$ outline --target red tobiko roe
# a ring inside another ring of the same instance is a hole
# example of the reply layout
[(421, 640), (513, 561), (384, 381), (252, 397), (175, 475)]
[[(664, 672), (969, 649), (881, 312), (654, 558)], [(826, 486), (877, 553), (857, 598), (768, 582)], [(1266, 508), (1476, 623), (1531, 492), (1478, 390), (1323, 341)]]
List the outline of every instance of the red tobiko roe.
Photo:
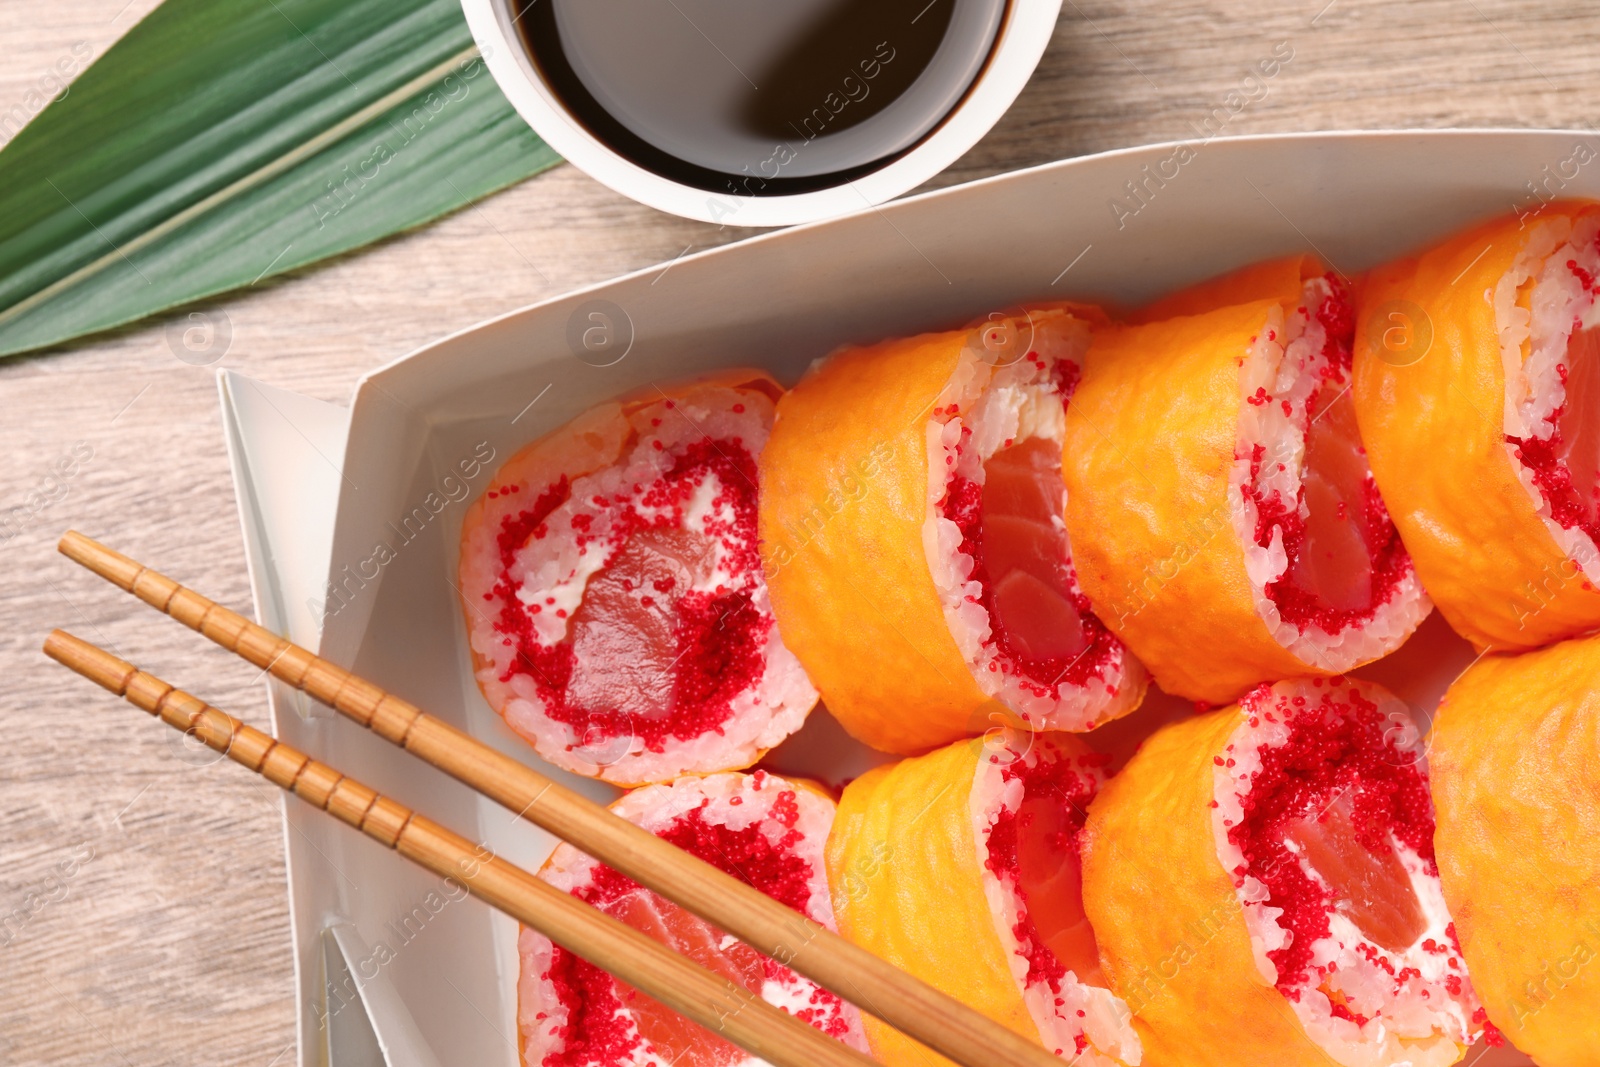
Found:
[[(677, 1067), (726, 1067), (746, 1061), (748, 1054), (560, 947), (554, 945), (548, 977), (568, 1015), (564, 1026), (551, 1028), (558, 1047), (545, 1056), (540, 1067), (579, 1067), (620, 1063), (629, 1055), (650, 1047)], [(793, 972), (606, 866), (595, 866), (590, 883), (573, 894), (727, 979), (759, 994), (764, 982), (791, 980)], [(811, 901), (812, 866), (793, 851), (801, 839), (795, 826), (799, 813), (795, 792), (787, 787), (778, 794), (770, 816), (789, 830), (774, 842), (757, 822), (738, 830), (705, 821), (705, 802), (679, 817), (657, 835), (803, 914)], [(844, 1036), (848, 1026), (837, 996), (814, 988), (808, 1006), (792, 1013), (836, 1038)]]
[[(521, 673), (534, 681), (548, 718), (572, 725), (586, 745), (618, 737), (636, 737), (648, 751), (661, 752), (670, 739), (688, 739), (719, 730), (732, 713), (731, 701), (759, 679), (762, 669), (761, 649), (772, 622), (755, 609), (749, 589), (707, 592), (686, 589), (677, 572), (688, 561), (707, 556), (712, 546), (705, 537), (682, 529), (683, 509), (692, 494), (709, 476), (716, 475), (721, 492), (712, 506), (731, 509), (733, 519), (724, 542), (726, 565), (736, 573), (753, 573), (760, 561), (755, 546), (757, 470), (752, 456), (737, 440), (694, 442), (644, 493), (641, 502), (662, 515), (646, 518), (635, 510), (623, 513), (609, 546), (616, 549), (607, 566), (591, 576), (562, 641), (550, 647), (539, 643), (531, 619), (543, 606), (523, 604), (509, 575), (517, 553), (530, 540), (548, 536), (546, 519), (571, 496), (566, 477), (542, 491), (527, 509), (504, 518), (498, 538), (501, 575), (489, 597), (500, 605), (495, 627), (518, 651), (502, 680)], [(628, 688), (645, 699), (659, 698), (651, 714), (631, 714), (610, 701), (586, 700), (572, 691), (579, 654), (573, 645), (583, 634), (596, 634), (597, 652), (612, 670), (639, 672), (649, 677), (627, 680)], [(659, 649), (613, 648), (605, 635), (619, 617), (625, 617), (630, 633), (643, 635)], [(580, 551), (594, 542), (579, 533)]]
[(1330, 635), (1365, 621), (1391, 599), (1412, 565), (1367, 467), (1350, 393), (1354, 315), (1344, 283), (1331, 274), (1327, 279), (1331, 292), (1315, 313), (1325, 332), (1324, 353), (1327, 363), (1323, 378), (1308, 401), (1310, 416), (1302, 474), (1302, 495), (1309, 517), (1299, 515), (1300, 500), (1285, 500), (1278, 493), (1263, 497), (1253, 486), (1267, 455), (1266, 445), (1257, 443), (1252, 454), (1251, 483), (1244, 489), (1259, 511), (1253, 540), (1263, 548), (1271, 544), (1275, 527), (1281, 529), (1282, 544), (1288, 563), (1282, 578), (1264, 587), (1283, 619), (1303, 631), (1315, 624)]
[(1554, 429), (1549, 439), (1506, 437), (1519, 461), (1529, 469), (1556, 523), (1566, 529), (1579, 529), (1600, 545), (1600, 419), (1595, 413), (1600, 410), (1600, 329), (1576, 330), (1569, 339), (1565, 364), (1557, 368), (1566, 391), (1562, 405), (1549, 418)]
[[(1284, 912), (1276, 921), (1292, 935), (1288, 944), (1267, 954), (1278, 970), (1278, 989), (1293, 1000), (1310, 979), (1312, 944), (1330, 934), (1330, 913), (1341, 910), (1373, 942), (1396, 951), (1410, 946), (1427, 928), (1418, 899), (1395, 849), (1396, 842), (1414, 851), (1434, 874), (1434, 818), (1427, 781), (1415, 760), (1393, 747), (1385, 735), (1386, 721), (1375, 705), (1358, 692), (1325, 693), (1315, 704), (1301, 695), (1260, 709), (1282, 715), (1291, 735), (1286, 743), (1260, 750), (1261, 768), (1252, 776), (1240, 823), (1227, 829), (1228, 839), (1242, 851), (1245, 861), (1235, 878), (1249, 874), (1266, 885), (1269, 905)], [(1271, 689), (1264, 686), (1245, 698), (1243, 706), (1271, 698)], [(1326, 889), (1306, 871), (1302, 856), (1330, 886)], [(1286, 845), (1292, 841), (1303, 852), (1299, 856)]]
[(1487, 1046), (1497, 1048), (1506, 1047), (1507, 1042), (1502, 1031), (1488, 1018), (1486, 1009), (1479, 1007), (1474, 1013), (1471, 1020), (1473, 1024), (1482, 1028), (1484, 1041)]
[[(1028, 964), (1027, 985), (1045, 982), (1057, 994), (1068, 969), (1082, 982), (1102, 986), (1107, 983), (1100, 969), (1097, 945), (1083, 906), (1080, 849), (1082, 828), (1097, 786), (1092, 776), (1078, 772), (1071, 757), (1042, 754), (1034, 762), (1019, 758), (1002, 770), (1002, 781), (1022, 780), (1024, 795), (1015, 810), (1000, 810), (988, 834), (986, 868), (997, 878), (1013, 887), (1019, 898), (1018, 919), (1012, 931)], [(1084, 767), (1103, 766), (1110, 758), (1096, 754), (1077, 757)]]
[[(980, 585), (979, 601), (990, 619), (992, 638), (1002, 654), (1001, 668), (1023, 680), (1040, 696), (1058, 697), (1062, 683), (1079, 688), (1102, 676), (1115, 651), (1115, 639), (1093, 612), (1087, 597), (1075, 589), (1068, 541), (1061, 514), (1062, 486), (1060, 446), (1046, 438), (1029, 438), (1000, 449), (984, 463), (985, 480), (982, 486), (959, 474), (951, 477), (942, 507), (943, 515), (961, 529), (961, 552), (973, 560), (971, 579)], [(1066, 405), (1078, 378), (1077, 364), (1063, 360), (1057, 362), (1051, 381)], [(970, 434), (964, 431), (960, 449)]]

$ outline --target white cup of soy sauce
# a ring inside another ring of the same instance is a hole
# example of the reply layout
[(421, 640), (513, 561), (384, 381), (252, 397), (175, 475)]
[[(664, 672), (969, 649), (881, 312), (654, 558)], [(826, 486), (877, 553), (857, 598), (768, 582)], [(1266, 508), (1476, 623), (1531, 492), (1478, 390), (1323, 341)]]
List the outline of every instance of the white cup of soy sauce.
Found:
[(727, 225), (773, 226), (823, 219), (881, 203), (924, 182), (952, 163), (996, 123), (1026, 84), (1050, 39), (1062, 0), (461, 0), (469, 25), (495, 80), (522, 117), (565, 159), (617, 192), (669, 213)]

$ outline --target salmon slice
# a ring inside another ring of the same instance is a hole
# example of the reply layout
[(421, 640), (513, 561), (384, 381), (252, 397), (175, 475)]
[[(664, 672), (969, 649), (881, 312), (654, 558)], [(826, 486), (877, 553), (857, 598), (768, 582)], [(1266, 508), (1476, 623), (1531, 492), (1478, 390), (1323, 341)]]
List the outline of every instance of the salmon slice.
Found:
[(1103, 987), (1108, 983), (1100, 968), (1097, 944), (1083, 905), (1081, 868), (1076, 839), (1085, 815), (1062, 802), (1061, 797), (1052, 793), (1026, 796), (1018, 808), (1018, 880), (1026, 907), (1040, 938), (1057, 959), (1084, 983)]
[[(1351, 611), (1366, 609), (1372, 602), (1372, 559), (1365, 537), (1367, 460), (1361, 447), (1353, 400), (1345, 389), (1315, 415), (1307, 435), (1302, 481), (1308, 513), (1303, 544), (1289, 571), (1289, 580), (1330, 610)], [(1331, 380), (1323, 389), (1336, 388)]]
[[(759, 994), (765, 978), (761, 955), (743, 943), (724, 936), (712, 926), (641, 887), (604, 906), (610, 915), (735, 984)], [(749, 1059), (746, 1053), (655, 1000), (617, 982), (641, 1034), (653, 1050), (674, 1067), (733, 1067)]]
[(1353, 804), (1348, 790), (1340, 794), (1321, 814), (1305, 816), (1286, 825), (1286, 838), (1299, 847), (1302, 856), (1332, 889), (1336, 910), (1347, 916), (1370, 941), (1397, 954), (1411, 948), (1427, 929), (1427, 923), (1410, 878), (1388, 835), (1380, 848), (1373, 850), (1359, 840), (1353, 816)]
[(984, 463), (985, 480), (982, 492), (981, 560), (992, 591), (992, 625), (1004, 635), (1001, 640), (1031, 659), (1074, 658), (1088, 646), (1081, 615), (1072, 598), (1067, 534), (1060, 514), (1063, 490), (1060, 445), (1045, 438), (1032, 438), (996, 453)]
[(1585, 524), (1593, 526), (1600, 518), (1600, 327), (1576, 331), (1569, 341), (1567, 355), (1566, 395), (1558, 427), (1561, 443), (1557, 456), (1566, 468)]
[(1062, 596), (1058, 587), (1042, 581), (1027, 571), (1013, 570), (996, 585), (993, 598), (994, 610), (1011, 646), (1032, 660), (1071, 659), (1083, 651), (1089, 644), (1083, 632), (1082, 616), (1071, 602)]
[(567, 697), (578, 708), (617, 710), (634, 718), (659, 719), (672, 714), (673, 668), (678, 655), (675, 605), (682, 594), (709, 574), (714, 562), (714, 543), (702, 534), (679, 528), (650, 528), (634, 533), (606, 566), (591, 577), (570, 622), (574, 666)]
[(1062, 488), (1060, 446), (1045, 438), (1031, 438), (998, 451), (984, 463), (985, 479), (983, 503), (986, 516), (1009, 515), (1048, 525), (1061, 506)]

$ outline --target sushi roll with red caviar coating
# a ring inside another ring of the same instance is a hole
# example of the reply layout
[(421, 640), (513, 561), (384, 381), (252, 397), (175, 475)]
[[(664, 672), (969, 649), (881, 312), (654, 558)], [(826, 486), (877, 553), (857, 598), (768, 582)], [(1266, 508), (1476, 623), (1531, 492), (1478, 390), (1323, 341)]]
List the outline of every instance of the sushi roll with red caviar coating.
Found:
[[(830, 881), (840, 932), (847, 938), (1082, 1067), (1139, 1065), (1140, 1047), (1126, 1007), (1107, 987), (1081, 897), (1077, 848), (1086, 808), (1103, 782), (1106, 759), (1070, 735), (997, 730), (987, 738), (968, 739), (890, 767), (875, 769), (846, 787), (827, 848)], [(886, 1064), (949, 1063), (869, 1016), (864, 1021), (874, 1055)]]
[[(818, 789), (758, 771), (683, 778), (669, 784), (648, 786), (628, 793), (611, 805), (612, 811), (829, 928), (834, 926), (823, 853), (836, 810), (833, 801)], [(755, 1067), (760, 1061), (529, 929), (519, 936), (518, 1028), (523, 1062), (529, 1067)], [(866, 1051), (858, 1010), (829, 992), (567, 844), (561, 844), (541, 870), (540, 877), (860, 1051)]]
[(1600, 203), (1549, 203), (1528, 217), (1504, 216), (1468, 230), (1419, 254), (1373, 270), (1363, 291), (1355, 354), (1355, 408), (1374, 474), (1427, 588), (1450, 625), (1480, 648), (1528, 649), (1600, 627), (1600, 282)]
[(1436, 839), (1443, 890), (1455, 919), (1462, 949), (1490, 1019), (1510, 1042), (1544, 1067), (1600, 1067), (1600, 830), (1600, 637), (1590, 636), (1515, 656), (1487, 655), (1462, 674), (1446, 694), (1430, 735), (1432, 792), (1438, 815)]
[(1270, 1064), (1274, 1067), (1443, 1067), (1456, 1061), (1481, 1033), (1483, 1015), (1465, 968), (1439, 883), (1426, 759), (1418, 726), (1404, 703), (1372, 682), (1316, 678), (1258, 686), (1237, 705), (1169, 725), (1153, 735), (1091, 805), (1082, 844), (1084, 900), (1111, 988), (1131, 1007), (1149, 1062), (1167, 1067), (1211, 1067), (1219, 1063)]
[(726, 371), (713, 377), (600, 405), (520, 451), (503, 466), (464, 520), (458, 578), (477, 681), (489, 704), (550, 764), (625, 786), (747, 766), (802, 725), (818, 695), (775, 629), (757, 547), (757, 465), (781, 387), (762, 371)]
[(996, 719), (1038, 730), (1087, 731), (1138, 706), (1146, 685), (1143, 668), (1095, 616), (1078, 586), (1065, 526), (1060, 460), (1064, 420), (1093, 323), (1105, 321), (1095, 309), (1061, 304), (994, 317), (969, 330), (924, 335), (839, 351), (819, 361), (780, 402), (773, 434), (760, 460), (762, 552), (778, 623), (833, 713), (853, 736), (880, 750), (910, 755), (987, 730)]
[(1178, 316), (1096, 332), (1067, 421), (1063, 468), (1067, 489), (1067, 523), (1082, 587), (1101, 619), (1142, 660), (1165, 691), (1214, 705), (1234, 700), (1253, 685), (1285, 677), (1338, 674), (1393, 652), (1432, 610), (1369, 470), (1350, 399), (1352, 314), (1345, 283), (1305, 256), (1254, 267), (1168, 298), (1155, 308)]

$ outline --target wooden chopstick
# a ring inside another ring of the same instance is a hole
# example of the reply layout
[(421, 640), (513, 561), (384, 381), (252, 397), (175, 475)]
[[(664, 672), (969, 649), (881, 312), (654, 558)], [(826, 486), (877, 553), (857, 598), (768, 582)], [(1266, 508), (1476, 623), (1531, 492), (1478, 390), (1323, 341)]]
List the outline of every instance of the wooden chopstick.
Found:
[(705, 862), (617, 816), (601, 806), (365, 680), (280, 637), (240, 615), (77, 532), (69, 531), (57, 546), (64, 555), (281, 680), (303, 691), (632, 879), (789, 967), (963, 1067), (1061, 1067), (1061, 1061), (1044, 1047), (853, 944)]
[(49, 635), (44, 650), (54, 659), (179, 730), (195, 735), (210, 747), (434, 873), (459, 880), (470, 893), (751, 1054), (781, 1067), (873, 1067), (873, 1060), (595, 908), (377, 792), (64, 630)]

